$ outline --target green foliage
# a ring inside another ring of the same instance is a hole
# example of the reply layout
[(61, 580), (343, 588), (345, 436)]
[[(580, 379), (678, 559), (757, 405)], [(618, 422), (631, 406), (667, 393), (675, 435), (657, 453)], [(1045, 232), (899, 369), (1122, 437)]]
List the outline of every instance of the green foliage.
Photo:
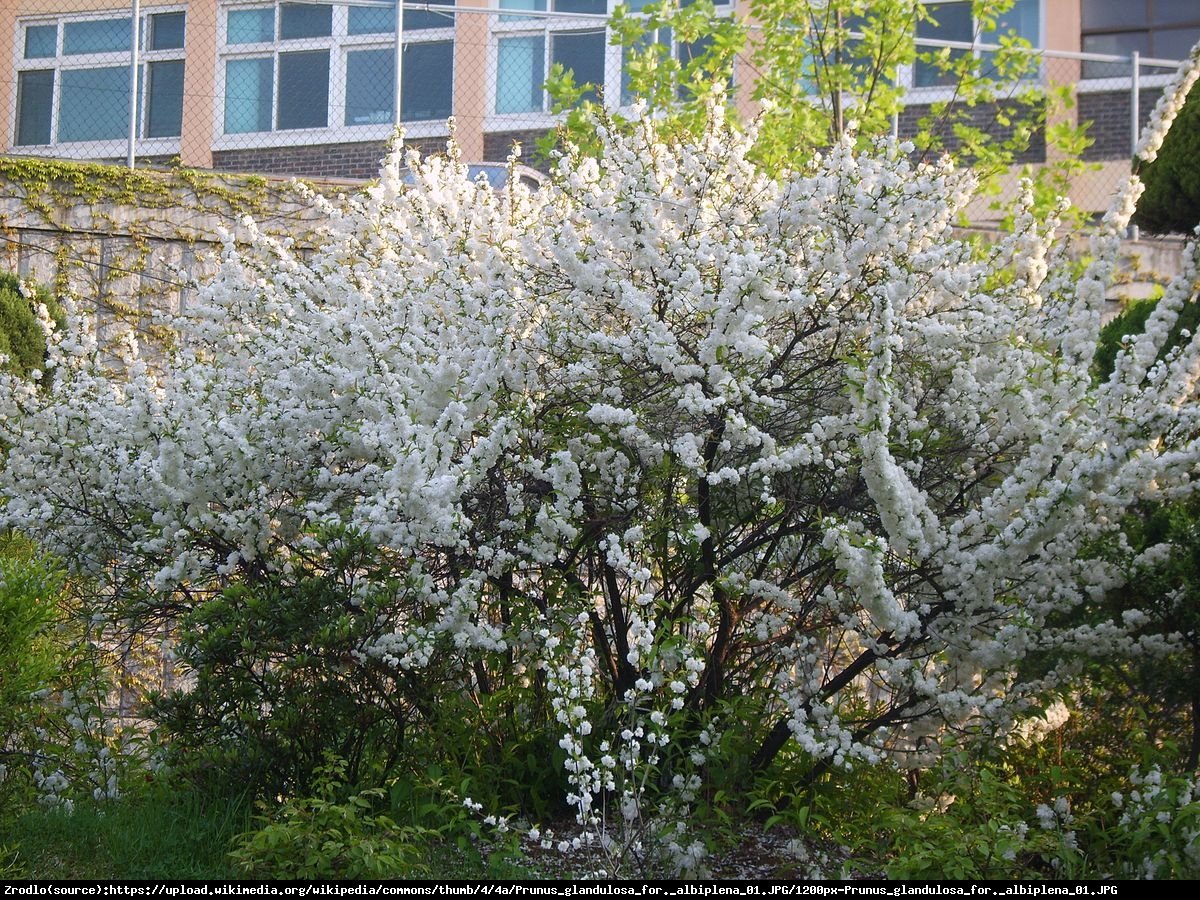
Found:
[(1144, 505), (1122, 521), (1124, 546), (1109, 549), (1110, 557), (1125, 565), (1126, 584), (1106, 598), (1114, 610), (1145, 617), (1142, 633), (1176, 637), (1170, 651), (1136, 658), (1117, 666), (1117, 672), (1106, 682), (1120, 705), (1146, 703), (1147, 729), (1187, 743), (1182, 766), (1193, 770), (1200, 762), (1200, 568), (1200, 500), (1193, 500)]
[[(1157, 305), (1157, 297), (1130, 302), (1121, 313), (1103, 327), (1100, 334), (1094, 365), (1098, 378), (1105, 379), (1112, 373), (1116, 358), (1127, 337), (1132, 337), (1143, 332), (1147, 321)], [(1195, 298), (1185, 304), (1172, 328), (1158, 359), (1163, 359), (1171, 348), (1179, 346), (1184, 337), (1184, 333), (1195, 334), (1200, 324), (1200, 300)]]
[(1094, 815), (1084, 823), (1084, 846), (1094, 862), (1102, 866), (1105, 873), (1124, 878), (1194, 879), (1200, 876), (1200, 804), (1195, 777), (1167, 774), (1153, 766), (1145, 773), (1136, 767), (1130, 776), (1131, 787), (1127, 794), (1115, 791), (1111, 796), (1113, 807), (1107, 815)]
[(347, 793), (345, 762), (333, 759), (316, 773), (314, 796), (289, 800), (263, 818), (261, 827), (241, 835), (229, 856), (245, 876), (255, 878), (335, 878), (372, 879), (410, 877), (427, 873), (424, 848), (434, 835), (426, 829), (412, 825), (401, 826), (379, 810), (388, 794), (382, 787)]
[[(673, 0), (659, 0), (634, 13), (619, 7), (611, 28), (613, 43), (622, 48), (625, 74), (622, 102), (639, 97), (671, 135), (698, 135), (704, 130), (709, 104), (725, 105), (735, 120), (743, 108), (733, 76), (735, 60), (749, 63), (754, 73), (753, 100), (759, 104), (755, 160), (771, 173), (793, 168), (851, 132), (862, 147), (893, 130), (893, 119), (904, 107), (904, 89), (896, 80), (898, 68), (919, 62), (953, 89), (953, 97), (930, 104), (913, 138), (917, 153), (929, 156), (947, 151), (986, 177), (1000, 174), (1039, 138), (1060, 150), (1050, 165), (1027, 168), (1024, 174), (1033, 180), (1040, 210), (1053, 209), (1069, 178), (1084, 166), (1078, 155), (1087, 142), (1083, 131), (1056, 114), (1074, 101), (1065, 90), (1048, 90), (1037, 84), (1039, 60), (1024, 40), (1001, 33), (998, 51), (980, 55), (950, 49), (920, 50), (914, 40), (918, 21), (933, 21), (937, 10), (914, 0), (753, 0), (747, 21), (718, 16), (708, 0), (682, 6)], [(558, 133), (542, 143), (543, 152), (566, 140), (586, 149), (595, 146), (596, 104), (581, 101), (582, 89), (561, 72), (546, 83), (558, 109), (570, 111)], [(978, 0), (971, 6), (980, 29), (1002, 28), (1013, 0)], [(609, 110), (599, 117), (606, 129), (632, 125)], [(681, 52), (673, 52), (672, 41), (680, 42)]]
[(492, 691), (464, 697), (447, 696), (440, 699), (426, 727), (412, 737), (411, 758), (415, 760), (438, 760), (434, 772), (444, 794), (472, 797), (490, 811), (511, 810), (540, 822), (557, 820), (569, 812), (564, 799), (569, 789), (564, 768), (565, 752), (559, 745), (560, 735), (550, 725), (543, 710), (533, 709), (515, 686), (508, 685)]
[(15, 541), (10, 535), (1, 541), (0, 554), (0, 724), (5, 744), (21, 725), (34, 703), (30, 695), (46, 686), (61, 668), (52, 639), (52, 627), (59, 617), (58, 598), (63, 586), (63, 574), (46, 559), (37, 557), (29, 548), (14, 547)]
[(974, 760), (961, 753), (950, 753), (937, 769), (924, 775), (908, 803), (887, 808), (877, 821), (876, 841), (882, 840), (881, 865), (889, 878), (1009, 879), (1051, 875), (1050, 860), (1057, 857), (1062, 847), (1061, 834), (1038, 827), (1035, 809), (1042, 800), (1051, 802), (1057, 767), (1049, 767), (1040, 779), (1018, 771), (1003, 762)]
[[(403, 773), (421, 772), (435, 760), (445, 772), (467, 779), (462, 791), (487, 801), (490, 809), (515, 809), (541, 818), (561, 815), (566, 787), (559, 736), (543, 704), (544, 692), (523, 690), (497, 673), (511, 664), (500, 656), (494, 672), (478, 661), (466, 677), (452, 645), (437, 653), (419, 678), (363, 652), (399, 614), (395, 609), (406, 602), (405, 586), (393, 577), (371, 592), (356, 591), (361, 574), (388, 567), (365, 542), (343, 532), (317, 538), (336, 550), (320, 570), (302, 571), (299, 559), (289, 575), (246, 569), (226, 589), (183, 610), (176, 623), (176, 656), (191, 672), (186, 688), (152, 697), (149, 714), (163, 729), (169, 760), (201, 785), (231, 781), (248, 786), (259, 796), (305, 794), (328, 753), (345, 761), (345, 780), (354, 785), (382, 785)], [(438, 690), (441, 677), (456, 684), (473, 681), (476, 691)]]
[(1191, 233), (1200, 223), (1200, 167), (1196, 164), (1200, 156), (1200, 91), (1194, 90), (1181, 110), (1154, 161), (1141, 167), (1139, 174), (1145, 185), (1145, 191), (1139, 201), (1132, 223), (1152, 233)]
[(32, 547), (10, 534), (0, 537), (0, 766), (4, 766), (5, 776), (0, 778), (0, 797), (8, 800), (0, 805), (11, 810), (12, 794), (21, 787), (28, 789), (28, 781), (16, 775), (29, 770), (29, 762), (40, 752), (32, 730), (44, 717), (43, 695), (65, 668), (63, 649), (57, 642), (55, 629), (61, 618), (60, 599), (64, 585), (63, 574), (54, 563), (38, 555)]
[[(1069, 725), (1040, 740), (1015, 737), (982, 752), (950, 751), (933, 770), (910, 774), (908, 795), (901, 797), (886, 789), (874, 805), (847, 796), (830, 811), (810, 818), (851, 852), (848, 869), (866, 876), (899, 879), (995, 879), (1196, 877), (1200, 864), (1200, 809), (1194, 776), (1167, 774), (1154, 762), (1130, 760), (1130, 753), (1164, 757), (1147, 745), (1132, 746), (1127, 735), (1108, 731), (1103, 716), (1073, 717)], [(1067, 746), (1074, 743), (1093, 746), (1099, 737), (1107, 763), (1099, 770), (1087, 753)]]
[[(178, 655), (192, 670), (195, 682), (186, 689), (152, 699), (153, 714), (173, 738), (173, 761), (197, 776), (236, 780), (267, 794), (303, 790), (328, 752), (347, 761), (347, 777), (355, 783), (374, 767), (385, 773), (395, 764), (404, 745), (409, 722), (429, 699), (426, 690), (409, 685), (402, 676), (354, 655), (375, 632), (378, 597), (366, 597), (355, 607), (339, 573), (330, 572), (285, 583), (267, 576), (237, 584), (187, 611), (179, 620)], [(358, 558), (347, 548), (346, 565)]]
[[(1143, 709), (1147, 730), (1185, 741), (1185, 766), (1193, 770), (1200, 762), (1200, 616), (1200, 500), (1141, 505), (1123, 520), (1121, 538), (1106, 543), (1095, 551), (1124, 568), (1126, 584), (1110, 593), (1106, 601), (1112, 612), (1146, 616), (1144, 634), (1177, 635), (1179, 640), (1171, 652), (1131, 659), (1108, 671), (1092, 670), (1097, 690), (1105, 691), (1113, 704)], [(1159, 300), (1151, 299), (1132, 303), (1102, 330), (1094, 364), (1097, 377), (1107, 379), (1127, 338), (1142, 333)], [(1159, 356), (1161, 361), (1200, 327), (1200, 302), (1194, 298), (1181, 309)], [(1149, 563), (1143, 555), (1149, 550), (1153, 555)]]
[(16, 276), (8, 273), (0, 273), (0, 355), (7, 357), (3, 365), (7, 370), (22, 376), (28, 376), (32, 371), (42, 369), (46, 355), (46, 344), (45, 335), (38, 320), (37, 309), (39, 304), (45, 305), (52, 318), (62, 321), (62, 310), (44, 288), (34, 287), (32, 296), (26, 297), (26, 290)]

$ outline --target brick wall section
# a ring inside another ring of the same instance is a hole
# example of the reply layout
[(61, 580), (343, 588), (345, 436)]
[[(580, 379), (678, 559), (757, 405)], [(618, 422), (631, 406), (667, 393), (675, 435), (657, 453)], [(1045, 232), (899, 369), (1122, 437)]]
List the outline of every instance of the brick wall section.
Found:
[[(313, 178), (375, 178), (384, 149), (383, 142), (360, 143), (229, 150), (214, 152), (214, 168), (225, 171), (283, 175)], [(1088, 132), (1094, 143), (1084, 151), (1083, 158), (1089, 161), (1124, 159), (1130, 157), (1130, 91), (1080, 92), (1077, 96), (1078, 121), (1091, 123)], [(504, 162), (514, 141), (523, 145), (522, 163), (546, 172), (550, 162), (537, 153), (537, 143), (547, 132), (544, 128), (488, 133), (484, 135), (484, 159), (475, 161)], [(952, 122), (962, 122), (1002, 140), (1012, 136), (1013, 126), (996, 122), (1003, 105), (994, 103), (971, 107), (959, 105), (938, 129), (948, 150), (956, 150), (961, 142), (953, 135)], [(931, 119), (933, 108), (930, 104), (911, 104), (902, 110), (899, 120), (900, 138), (913, 138), (919, 133), (922, 120)], [(1038, 128), (1028, 148), (1016, 157), (1017, 163), (1036, 163), (1046, 161), (1045, 134)], [(1162, 90), (1153, 88), (1140, 91), (1140, 123), (1144, 126)], [(426, 154), (444, 150), (444, 138), (408, 140)]]
[(520, 143), (522, 152), (521, 163), (545, 173), (549, 172), (550, 160), (544, 158), (537, 150), (538, 142), (548, 132), (547, 128), (488, 133), (484, 135), (484, 162), (503, 162), (508, 159), (513, 143)]
[[(1007, 140), (1013, 136), (1015, 129), (1014, 122), (1038, 113), (1021, 104), (995, 102), (969, 106), (962, 104), (954, 104), (948, 112), (939, 111), (935, 117), (933, 104), (911, 104), (902, 109), (899, 118), (899, 135), (902, 140), (915, 138), (922, 129), (922, 120), (928, 120), (927, 127), (942, 139), (944, 148), (949, 151), (956, 151), (962, 143), (954, 134), (953, 126), (957, 123), (982, 130), (997, 140)], [(1015, 163), (1043, 163), (1046, 159), (1045, 133), (1040, 127), (1033, 132), (1028, 148), (1015, 157)], [(1002, 124), (996, 119), (1002, 114), (1009, 117), (1010, 124)]]
[[(1131, 112), (1131, 89), (1122, 91), (1082, 92), (1077, 93), (1077, 110), (1079, 123), (1089, 122), (1088, 135), (1094, 142), (1083, 153), (1083, 160), (1093, 161), (1132, 159)], [(1150, 115), (1162, 92), (1159, 88), (1139, 90), (1139, 133), (1149, 120)]]
[[(253, 174), (276, 174), (306, 178), (346, 178), (369, 179), (377, 177), (386, 146), (383, 141), (372, 142), (329, 144), (287, 147), (257, 148), (217, 151), (213, 155), (213, 167), (218, 170)], [(423, 155), (445, 151), (445, 138), (408, 139), (405, 145), (417, 147)]]

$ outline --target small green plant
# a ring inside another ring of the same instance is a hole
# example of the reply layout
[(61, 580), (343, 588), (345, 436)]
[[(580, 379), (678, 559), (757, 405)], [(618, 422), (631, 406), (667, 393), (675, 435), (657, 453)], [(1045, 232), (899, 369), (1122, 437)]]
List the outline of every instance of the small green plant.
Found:
[(12, 879), (23, 879), (28, 877), (28, 872), (18, 848), (5, 844), (0, 846), (0, 878), (7, 880)]
[(48, 685), (63, 669), (63, 660), (54, 639), (55, 625), (60, 616), (59, 599), (63, 586), (63, 575), (53, 563), (37, 555), (31, 547), (9, 535), (0, 537), (0, 796), (9, 806), (15, 791), (29, 787), (29, 782), (17, 774), (29, 771), (39, 751), (33, 732), (43, 713), (43, 697)]
[(391, 817), (377, 811), (386, 801), (387, 791), (382, 788), (369, 788), (345, 795), (346, 762), (330, 758), (316, 774), (313, 796), (286, 800), (280, 808), (262, 817), (262, 826), (239, 836), (230, 857), (241, 872), (251, 878), (392, 878), (426, 874), (424, 848), (435, 835), (424, 827), (397, 824)]
[(1144, 772), (1137, 766), (1130, 772), (1128, 792), (1114, 791), (1111, 795), (1112, 811), (1106, 816), (1097, 815), (1088, 825), (1085, 841), (1105, 853), (1094, 853), (1103, 860), (1112, 876), (1123, 878), (1164, 879), (1193, 879), (1200, 876), (1200, 800), (1196, 776), (1165, 773), (1157, 766), (1152, 765)]
[(911, 879), (973, 879), (1022, 878), (1053, 873), (1046, 862), (1059, 856), (1064, 837), (1061, 833), (1030, 824), (1037, 815), (1029, 787), (993, 767), (976, 768), (960, 757), (954, 763), (964, 767), (957, 773), (944, 772), (936, 794), (917, 794), (908, 805), (886, 811), (880, 818), (879, 827), (889, 843), (883, 868), (888, 878)]
[[(1117, 355), (1125, 344), (1127, 338), (1131, 339), (1144, 331), (1148, 320), (1163, 296), (1160, 288), (1157, 295), (1127, 304), (1119, 315), (1106, 324), (1101, 331), (1094, 363), (1095, 373), (1102, 378), (1107, 378), (1112, 372)], [(1164, 358), (1170, 349), (1178, 346), (1200, 326), (1200, 302), (1191, 301), (1184, 305), (1170, 331), (1159, 358)]]
[(44, 306), (51, 318), (61, 322), (63, 314), (61, 308), (44, 288), (23, 284), (16, 275), (0, 272), (0, 356), (6, 357), (0, 366), (23, 377), (43, 367), (46, 354), (46, 338), (37, 314), (39, 305)]
[(1172, 233), (1189, 234), (1200, 222), (1200, 172), (1195, 164), (1200, 148), (1200, 94), (1194, 94), (1182, 108), (1176, 121), (1153, 162), (1143, 165), (1140, 174), (1146, 186), (1133, 220), (1134, 224), (1154, 233)]

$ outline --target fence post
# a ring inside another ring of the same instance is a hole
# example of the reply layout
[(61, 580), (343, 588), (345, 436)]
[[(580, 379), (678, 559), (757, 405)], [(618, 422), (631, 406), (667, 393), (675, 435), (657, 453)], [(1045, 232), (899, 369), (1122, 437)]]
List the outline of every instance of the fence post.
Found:
[[(899, 142), (900, 124), (900, 114), (899, 109), (893, 112), (891, 124), (892, 138), (894, 142)], [(895, 80), (894, 83), (900, 85), (900, 67), (898, 64), (894, 70), (893, 76)]]
[(131, 33), (130, 86), (130, 108), (127, 150), (127, 168), (134, 169), (136, 161), (136, 145), (138, 118), (139, 56), (140, 24), (140, 0), (131, 0)]
[(1131, 57), (1131, 158), (1136, 152), (1139, 139), (1140, 105), (1140, 52), (1135, 50)]
[(403, 54), (404, 10), (404, 0), (397, 0), (396, 7), (395, 56), (394, 81), (394, 125), (399, 127), (402, 123)]
[[(1131, 160), (1136, 156), (1140, 135), (1140, 51), (1133, 50), (1131, 58)], [(1131, 240), (1139, 240), (1139, 230), (1137, 225), (1130, 225), (1129, 234)]]

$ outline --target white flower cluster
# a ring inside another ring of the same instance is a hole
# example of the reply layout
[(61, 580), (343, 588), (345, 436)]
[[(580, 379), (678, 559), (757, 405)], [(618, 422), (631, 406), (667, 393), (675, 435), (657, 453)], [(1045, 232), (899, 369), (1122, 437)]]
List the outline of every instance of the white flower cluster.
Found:
[(1129, 834), (1141, 837), (1149, 836), (1148, 847), (1139, 844), (1139, 848), (1147, 851), (1138, 868), (1119, 873), (1121, 877), (1149, 879), (1194, 872), (1200, 869), (1200, 786), (1195, 775), (1167, 776), (1155, 765), (1143, 773), (1136, 765), (1130, 772), (1129, 781), (1132, 787), (1127, 798), (1117, 791), (1112, 795), (1113, 806), (1122, 812), (1117, 825)]
[(135, 340), (102, 349), (80, 311), (52, 341), (50, 384), (38, 388), (4, 375), (0, 390), (2, 526), (22, 529), (105, 585), (99, 616), (132, 624), (199, 603), (233, 581), (328, 572), (347, 533), (373, 549), (372, 564), (345, 574), (347, 607), (386, 595), (374, 638), (346, 655), (411, 680), (437, 668), (436, 690), (474, 690), (487, 680), (532, 692), (540, 669), (562, 729), (576, 811), (592, 822), (594, 799), (614, 791), (636, 807), (641, 773), (669, 762), (663, 747), (690, 734), (663, 774), (688, 797), (706, 752), (694, 733), (731, 699), (748, 699), (765, 761), (790, 737), (827, 765), (926, 758), (944, 727), (1008, 726), (1065, 672), (1018, 680), (1022, 660), (1100, 640), (1113, 651), (1140, 652), (1134, 619), (1091, 625), (1088, 634), (1055, 624), (1103, 594), (1116, 573), (1078, 555), (1083, 543), (1108, 533), (1133, 500), (1187, 495), (1200, 469), (1200, 342), (1155, 361), (1195, 275), (1185, 271), (1103, 386), (1090, 379), (1105, 285), (1137, 186), (1121, 195), (1095, 242), (1096, 261), (1075, 280), (1054, 223), (1018, 214), (1016, 231), (982, 254), (951, 229), (976, 185), (948, 164), (914, 165), (903, 143), (858, 155), (847, 142), (786, 177), (768, 179), (750, 160), (754, 136), (734, 133), (717, 114), (695, 146), (669, 142), (648, 118), (630, 136), (603, 132), (599, 158), (568, 152), (543, 190), (472, 182), (452, 145), (446, 158), (391, 157), (368, 195), (327, 204), (330, 225), (313, 253), (258, 235), (249, 250), (228, 244), (220, 273), (176, 327), (181, 338), (165, 358), (142, 352)]
[(1190, 90), (1200, 76), (1200, 69), (1196, 65), (1196, 60), (1200, 53), (1200, 44), (1193, 49), (1189, 59), (1182, 62), (1178, 70), (1164, 90), (1151, 114), (1150, 120), (1141, 135), (1134, 154), (1135, 158), (1147, 162), (1154, 162), (1171, 125), (1184, 105)]
[(1070, 709), (1064, 699), (1059, 697), (1037, 713), (1017, 720), (1008, 738), (1022, 744), (1032, 744), (1040, 742), (1046, 737), (1066, 725), (1071, 715)]
[(49, 730), (39, 727), (33, 730), (39, 749), (31, 757), (32, 777), (38, 792), (38, 801), (43, 805), (72, 812), (75, 806), (75, 799), (90, 788), (91, 798), (97, 802), (120, 798), (119, 776), (120, 764), (114, 722), (85, 695), (67, 689), (55, 698), (48, 689), (37, 692), (39, 699), (52, 700), (62, 708), (67, 740), (61, 747)]

